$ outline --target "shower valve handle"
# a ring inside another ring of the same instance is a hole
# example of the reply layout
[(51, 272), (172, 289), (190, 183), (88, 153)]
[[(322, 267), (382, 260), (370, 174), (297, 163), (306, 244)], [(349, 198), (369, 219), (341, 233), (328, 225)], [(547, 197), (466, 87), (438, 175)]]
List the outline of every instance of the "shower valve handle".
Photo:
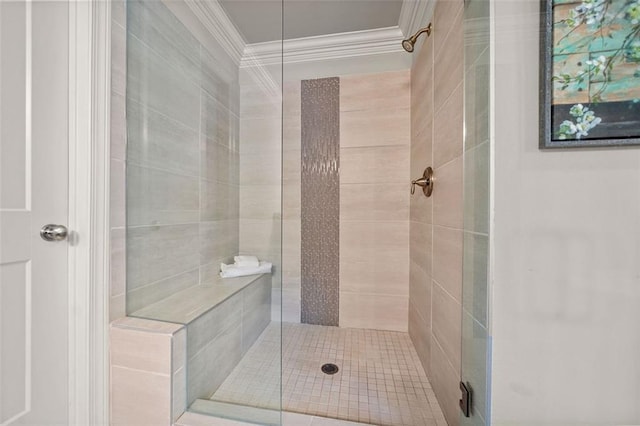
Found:
[(417, 185), (423, 188), (423, 192), (426, 197), (430, 197), (432, 193), (434, 184), (433, 171), (432, 167), (427, 167), (424, 172), (422, 177), (411, 182), (411, 194), (413, 195), (415, 192), (415, 186)]

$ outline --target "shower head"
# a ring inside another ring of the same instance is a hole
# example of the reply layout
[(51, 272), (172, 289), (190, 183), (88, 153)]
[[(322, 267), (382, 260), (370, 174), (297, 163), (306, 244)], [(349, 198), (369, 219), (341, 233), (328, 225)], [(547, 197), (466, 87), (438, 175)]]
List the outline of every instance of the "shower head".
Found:
[(402, 46), (404, 50), (410, 53), (414, 51), (414, 46), (418, 38), (421, 34), (426, 32), (429, 37), (432, 30), (432, 25), (430, 22), (427, 27), (422, 28), (415, 33), (414, 35), (409, 38), (402, 41)]
[(413, 52), (414, 48), (414, 42), (413, 42), (409, 39), (407, 39), (402, 41), (402, 46), (404, 49), (406, 51), (410, 53)]

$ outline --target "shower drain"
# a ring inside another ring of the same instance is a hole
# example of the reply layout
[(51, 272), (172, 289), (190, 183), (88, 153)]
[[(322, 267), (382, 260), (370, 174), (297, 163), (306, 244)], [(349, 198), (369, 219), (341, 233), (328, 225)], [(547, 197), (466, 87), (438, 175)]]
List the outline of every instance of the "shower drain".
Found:
[(330, 375), (336, 374), (339, 370), (338, 366), (334, 364), (331, 363), (327, 363), (327, 364), (322, 365), (321, 369), (323, 373)]

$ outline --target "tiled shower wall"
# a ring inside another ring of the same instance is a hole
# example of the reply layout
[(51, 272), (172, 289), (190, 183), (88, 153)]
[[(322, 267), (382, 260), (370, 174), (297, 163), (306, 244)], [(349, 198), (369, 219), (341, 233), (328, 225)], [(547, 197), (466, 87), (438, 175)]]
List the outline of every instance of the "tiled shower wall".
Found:
[(240, 160), (239, 239), (239, 250), (241, 254), (255, 255), (259, 258), (273, 263), (272, 287), (273, 291), (273, 319), (280, 321), (280, 297), (282, 272), (281, 263), (281, 230), (282, 140), (281, 136), (282, 98), (281, 89), (276, 81), (262, 81), (250, 72), (243, 74), (243, 82), (240, 88)]
[[(340, 76), (340, 326), (406, 331), (409, 288), (409, 221), (410, 74), (408, 70), (382, 73)], [(280, 120), (280, 98), (269, 93), (269, 89), (252, 84), (242, 85), (241, 108), (241, 164), (241, 243), (241, 251), (264, 253), (278, 259), (279, 249), (276, 238), (280, 173), (282, 169), (282, 251), (282, 279), (283, 321), (300, 322), (301, 254), (301, 162), (300, 81), (288, 81), (283, 85), (282, 124)], [(258, 184), (253, 192), (249, 187)]]
[(127, 35), (127, 174), (127, 313), (133, 312), (185, 288), (215, 281), (220, 262), (228, 261), (238, 252), (239, 230), (239, 204), (238, 97), (237, 72), (231, 60), (218, 52), (212, 53), (162, 2), (129, 0), (128, 4)]
[(113, 2), (112, 36), (111, 210), (112, 242), (111, 289), (111, 320), (120, 317), (132, 312), (187, 287), (212, 281), (217, 273), (220, 261), (227, 261), (239, 250), (239, 174), (238, 107), (239, 99), (238, 68), (184, 4), (149, 1), (128, 1), (128, 15), (123, 1)]
[(408, 264), (409, 260), (409, 211), (410, 97), (410, 72), (406, 70), (384, 73), (346, 76), (341, 78), (340, 115), (341, 124), (340, 147), (340, 326), (386, 330), (407, 331), (407, 321), (409, 286)]
[(440, 0), (436, 4), (433, 20), (433, 33), (414, 54), (416, 56), (412, 70), (411, 111), (412, 120), (411, 169), (412, 176), (419, 177), (427, 165), (433, 166), (436, 181), (433, 196), (429, 199), (418, 193), (411, 200), (409, 332), (449, 424), (459, 425), (459, 410), (458, 406), (461, 363), (462, 269), (463, 247), (463, 90), (463, 0)]

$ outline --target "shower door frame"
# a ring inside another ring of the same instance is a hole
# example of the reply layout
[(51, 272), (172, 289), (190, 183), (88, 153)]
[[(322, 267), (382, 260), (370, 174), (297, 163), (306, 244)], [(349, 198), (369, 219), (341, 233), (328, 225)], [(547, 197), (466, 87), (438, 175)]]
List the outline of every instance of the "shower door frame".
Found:
[(68, 283), (69, 305), (68, 324), (69, 410), (68, 417), (70, 425), (109, 424), (109, 381), (108, 352), (110, 237), (109, 227), (110, 197), (109, 185), (110, 129), (111, 2), (67, 0), (69, 8), (69, 171), (69, 211), (68, 226), (71, 231), (68, 262)]

